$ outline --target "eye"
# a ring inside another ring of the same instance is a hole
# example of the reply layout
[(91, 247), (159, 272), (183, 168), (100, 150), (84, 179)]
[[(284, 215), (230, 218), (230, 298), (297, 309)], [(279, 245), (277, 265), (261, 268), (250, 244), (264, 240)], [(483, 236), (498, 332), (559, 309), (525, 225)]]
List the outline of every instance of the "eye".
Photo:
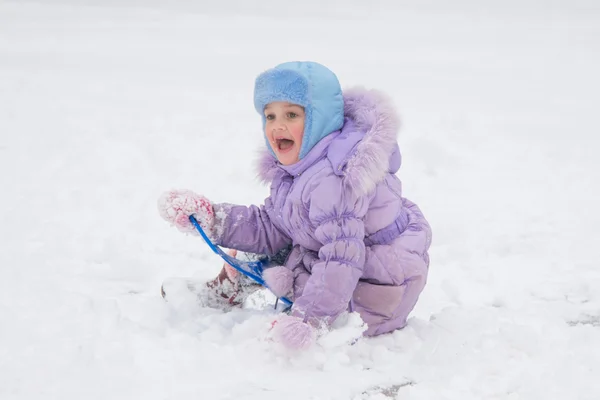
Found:
[(266, 120), (273, 120), (275, 119), (275, 115), (273, 114), (268, 114), (265, 116)]
[(286, 115), (288, 115), (288, 118), (293, 119), (297, 117), (299, 117), (297, 116), (299, 115), (294, 112), (290, 112)]

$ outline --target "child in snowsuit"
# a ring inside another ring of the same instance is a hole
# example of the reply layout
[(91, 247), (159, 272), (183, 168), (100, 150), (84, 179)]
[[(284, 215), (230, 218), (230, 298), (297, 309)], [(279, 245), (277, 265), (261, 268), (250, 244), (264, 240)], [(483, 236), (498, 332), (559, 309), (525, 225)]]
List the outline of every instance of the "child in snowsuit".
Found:
[[(284, 265), (264, 270), (264, 280), (276, 296), (292, 296), (294, 304), (289, 315), (282, 315), (274, 326), (274, 337), (289, 347), (302, 348), (311, 344), (319, 328), (328, 327), (343, 311), (357, 311), (368, 325), (365, 335), (376, 335), (403, 328), (426, 282), (429, 263), (428, 251), (431, 241), (430, 226), (417, 206), (402, 196), (401, 182), (395, 175), (400, 166), (401, 158), (396, 138), (399, 123), (390, 101), (381, 93), (358, 88), (342, 91), (336, 75), (322, 65), (312, 62), (292, 62), (279, 65), (259, 75), (255, 82), (254, 106), (262, 118), (267, 149), (260, 164), (260, 177), (271, 185), (270, 195), (260, 207), (210, 203), (206, 198), (189, 191), (170, 191), (160, 198), (159, 207), (162, 217), (184, 232), (194, 233), (195, 229), (187, 219), (192, 213), (214, 242), (223, 247), (254, 253), (273, 255), (286, 248), (291, 248)], [(213, 284), (237, 277), (224, 270)]]

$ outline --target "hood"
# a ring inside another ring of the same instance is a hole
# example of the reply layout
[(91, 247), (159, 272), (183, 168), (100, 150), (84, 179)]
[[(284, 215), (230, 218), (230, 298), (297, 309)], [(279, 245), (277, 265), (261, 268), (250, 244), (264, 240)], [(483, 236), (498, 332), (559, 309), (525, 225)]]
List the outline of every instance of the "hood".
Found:
[[(377, 184), (383, 180), (388, 173), (396, 173), (400, 166), (401, 160), (397, 139), (399, 127), (399, 120), (391, 101), (387, 96), (378, 91), (359, 88), (344, 90), (344, 116), (346, 120), (341, 133), (329, 146), (327, 156), (333, 166), (335, 173), (341, 176), (345, 185), (351, 188), (359, 195), (365, 195), (374, 190)], [(258, 174), (262, 181), (269, 183), (274, 179), (277, 171), (281, 171), (280, 164), (269, 150), (265, 148), (260, 157), (258, 168)]]
[[(336, 75), (326, 67), (318, 63), (312, 62), (286, 62), (260, 74), (255, 81), (254, 98), (255, 109), (262, 118), (263, 126), (263, 132), (266, 122), (264, 111), (265, 106), (276, 101), (284, 101), (302, 106), (305, 111), (304, 135), (299, 155), (300, 160), (304, 158), (318, 142), (331, 133), (342, 128), (344, 117), (344, 107), (341, 87)], [(268, 139), (265, 135), (265, 139), (268, 146)]]

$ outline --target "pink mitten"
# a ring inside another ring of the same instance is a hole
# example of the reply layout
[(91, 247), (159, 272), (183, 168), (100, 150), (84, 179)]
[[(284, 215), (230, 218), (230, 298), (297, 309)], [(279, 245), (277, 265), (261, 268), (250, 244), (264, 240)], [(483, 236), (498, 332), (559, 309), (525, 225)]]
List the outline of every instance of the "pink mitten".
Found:
[(301, 350), (309, 348), (316, 340), (317, 333), (315, 329), (300, 318), (286, 315), (283, 315), (273, 323), (273, 336), (275, 340), (281, 343), (287, 348), (297, 350)]
[(194, 234), (198, 235), (198, 232), (189, 220), (189, 215), (194, 215), (203, 230), (211, 237), (214, 224), (215, 216), (211, 202), (204, 197), (188, 190), (172, 190), (162, 194), (158, 200), (158, 207), (159, 213), (163, 219), (177, 227), (181, 232)]
[(283, 266), (276, 266), (274, 267), (266, 268), (263, 272), (263, 278), (267, 286), (275, 296), (280, 297), (284, 297), (292, 290), (294, 277), (294, 273), (289, 269)]

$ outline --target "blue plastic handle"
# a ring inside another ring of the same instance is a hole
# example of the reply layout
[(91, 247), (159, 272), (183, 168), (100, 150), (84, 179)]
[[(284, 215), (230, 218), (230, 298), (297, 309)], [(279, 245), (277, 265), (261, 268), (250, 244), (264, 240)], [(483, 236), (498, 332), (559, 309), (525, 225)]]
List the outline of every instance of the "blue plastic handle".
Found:
[[(236, 270), (263, 286), (268, 287), (262, 277), (263, 265), (262, 261), (242, 261), (235, 258), (222, 251), (222, 250), (211, 241), (193, 215), (189, 215), (189, 220), (195, 227), (204, 240), (215, 254), (219, 255), (226, 262)], [(285, 297), (281, 297), (280, 300), (287, 305), (290, 306), (294, 303)]]

